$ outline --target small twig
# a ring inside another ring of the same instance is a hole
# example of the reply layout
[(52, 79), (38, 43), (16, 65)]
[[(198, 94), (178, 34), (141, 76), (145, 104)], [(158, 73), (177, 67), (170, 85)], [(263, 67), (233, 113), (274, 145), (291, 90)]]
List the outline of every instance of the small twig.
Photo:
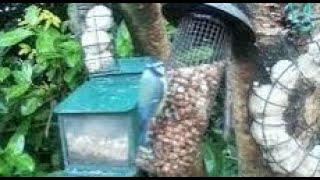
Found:
[(50, 126), (53, 114), (53, 109), (56, 104), (56, 101), (54, 100), (50, 102), (50, 113), (46, 124), (45, 133), (45, 137), (48, 138), (49, 136), (49, 134)]
[[(4, 133), (8, 133), (11, 132), (16, 131), (18, 127), (12, 127), (14, 128), (7, 129), (3, 131), (0, 132), (0, 134)], [(37, 128), (45, 125), (48, 123), (39, 123), (41, 124), (32, 125), (33, 130), (35, 128)], [(58, 125), (55, 123), (50, 123), (53, 125)]]

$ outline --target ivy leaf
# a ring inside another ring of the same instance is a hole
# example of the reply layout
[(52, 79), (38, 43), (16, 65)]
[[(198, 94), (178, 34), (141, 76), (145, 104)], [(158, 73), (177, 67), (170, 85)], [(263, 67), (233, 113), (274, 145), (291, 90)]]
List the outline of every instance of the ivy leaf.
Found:
[(27, 172), (33, 172), (35, 168), (35, 163), (32, 157), (29, 155), (25, 153), (22, 154), (16, 157), (15, 158), (13, 162), (14, 162), (16, 169), (16, 174), (19, 174)]
[(10, 175), (12, 170), (9, 164), (4, 160), (0, 158), (0, 175), (3, 176), (8, 176)]
[(122, 57), (127, 57), (132, 55), (134, 49), (131, 37), (126, 25), (124, 21), (123, 20), (117, 30), (116, 37), (116, 43), (115, 47), (117, 56)]
[(76, 81), (76, 77), (78, 70), (77, 68), (71, 68), (67, 70), (64, 75), (64, 80), (68, 85), (70, 89), (73, 89), (76, 85), (77, 84)]
[(35, 112), (42, 104), (43, 103), (41, 98), (35, 97), (33, 97), (28, 99), (27, 98), (26, 102), (21, 105), (21, 113), (24, 117), (25, 116), (29, 115)]
[(40, 97), (44, 97), (46, 95), (46, 91), (45, 87), (41, 86), (36, 87), (38, 88), (32, 90), (29, 95), (32, 96)]
[(0, 67), (0, 82), (3, 82), (10, 74), (10, 69), (6, 67)]
[(20, 44), (19, 45), (20, 49), (21, 48), (18, 54), (20, 55), (29, 54), (32, 50), (32, 49), (28, 44), (22, 43)]
[(49, 70), (46, 74), (46, 75), (48, 79), (48, 81), (50, 81), (51, 82), (54, 78), (56, 74), (56, 69), (53, 69)]
[(23, 63), (22, 66), (21, 71), (13, 71), (13, 75), (15, 79), (16, 82), (19, 83), (31, 83), (32, 81), (32, 67), (30, 63)]
[(46, 64), (42, 64), (36, 63), (38, 64), (35, 64), (33, 68), (34, 72), (34, 74), (39, 75), (41, 74), (47, 69), (48, 65)]
[(31, 26), (35, 26), (39, 24), (41, 20), (39, 17), (41, 9), (36, 6), (33, 5), (26, 8), (26, 13), (24, 17), (24, 21), (20, 22), (19, 25), (24, 25), (26, 24)]
[(62, 41), (56, 43), (56, 48), (63, 56), (66, 60), (66, 64), (67, 63), (69, 67), (74, 67), (76, 66), (81, 62), (82, 58), (81, 53), (80, 53), (82, 48), (81, 47), (80, 43), (76, 41), (69, 39), (68, 40), (64, 42), (60, 42)]
[(35, 34), (31, 31), (24, 28), (17, 28), (13, 30), (2, 34), (0, 34), (0, 47), (5, 47), (12, 46), (31, 36)]
[(10, 139), (4, 151), (7, 153), (5, 154), (10, 154), (12, 158), (13, 157), (16, 155), (19, 155), (23, 153), (24, 148), (25, 144), (25, 139), (24, 135), (17, 133), (13, 135)]
[(215, 157), (214, 152), (213, 154), (211, 147), (206, 144), (204, 144), (204, 162), (207, 174), (209, 175), (207, 176), (214, 176), (216, 175), (215, 170), (216, 170)]
[(0, 101), (0, 114), (4, 114), (8, 113), (8, 109), (3, 102)]
[(20, 97), (21, 96), (25, 93), (26, 93), (30, 86), (30, 84), (25, 83), (21, 83), (21, 84), (10, 86), (12, 87), (6, 88), (2, 88), (2, 90), (5, 94), (5, 97), (7, 101), (11, 100), (11, 99)]
[(52, 59), (61, 57), (61, 56), (56, 50), (54, 46), (54, 43), (61, 35), (58, 30), (55, 29), (50, 27), (46, 31), (42, 30), (38, 32), (38, 35), (36, 41), (36, 46), (37, 54), (42, 57), (46, 59)]
[(313, 8), (312, 3), (306, 3), (303, 7), (303, 13), (305, 13), (305, 15), (310, 16), (312, 16)]

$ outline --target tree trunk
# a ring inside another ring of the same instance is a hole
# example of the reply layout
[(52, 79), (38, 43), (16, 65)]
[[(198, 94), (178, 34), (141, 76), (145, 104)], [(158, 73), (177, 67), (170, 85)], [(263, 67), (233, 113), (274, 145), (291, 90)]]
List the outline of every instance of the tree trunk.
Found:
[(255, 74), (256, 65), (250, 57), (238, 57), (232, 60), (230, 67), (231, 83), (230, 81), (232, 92), (233, 105), (232, 110), (233, 108), (234, 127), (236, 140), (238, 153), (238, 158), (239, 176), (267, 176), (271, 175), (269, 171), (264, 167), (262, 163), (261, 154), (258, 147), (250, 133), (250, 125), (247, 102), (252, 78)]
[[(277, 25), (277, 18), (270, 18), (270, 12), (280, 16), (279, 9), (268, 9), (270, 4), (275, 4), (279, 5), (279, 3), (253, 3), (251, 4), (246, 4), (251, 15), (251, 21), (257, 36), (257, 42), (261, 43), (258, 47), (246, 44), (246, 42), (236, 42), (233, 47), (234, 51), (234, 57), (230, 64), (231, 79), (233, 106), (234, 129), (235, 133), (238, 152), (239, 168), (239, 176), (276, 176), (263, 163), (262, 154), (259, 149), (259, 147), (251, 135), (250, 128), (251, 121), (249, 112), (248, 111), (248, 101), (251, 85), (253, 78), (256, 74), (258, 67), (258, 62), (263, 60), (259, 56), (260, 51), (266, 50), (265, 43), (269, 44), (276, 41), (273, 41), (274, 35), (282, 28)], [(268, 37), (266, 42), (264, 37)]]
[(133, 39), (134, 46), (137, 55), (145, 55), (154, 56), (162, 60), (166, 60), (168, 58), (170, 50), (170, 45), (165, 30), (164, 21), (161, 10), (161, 3), (119, 3), (120, 9), (126, 23)]

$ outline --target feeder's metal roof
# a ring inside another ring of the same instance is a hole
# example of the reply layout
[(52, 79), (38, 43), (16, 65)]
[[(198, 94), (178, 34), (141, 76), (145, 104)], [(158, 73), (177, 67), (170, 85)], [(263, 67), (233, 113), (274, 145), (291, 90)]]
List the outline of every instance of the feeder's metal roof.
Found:
[(84, 83), (79, 87), (55, 108), (54, 112), (59, 114), (72, 113), (116, 113), (127, 112), (131, 110), (135, 107), (137, 103), (139, 83), (142, 72), (148, 63), (153, 62), (153, 59), (146, 57), (138, 58), (123, 59), (119, 60), (120, 65), (121, 69), (118, 73), (109, 74), (104, 76), (92, 78)]
[[(188, 13), (194, 12), (198, 12), (215, 15), (219, 14), (221, 18), (223, 18), (226, 22), (230, 23), (232, 30), (234, 27), (238, 31), (233, 31), (237, 37), (248, 38), (246, 39), (250, 41), (255, 41), (255, 34), (252, 26), (248, 17), (239, 9), (231, 3), (166, 3), (163, 7), (163, 15), (167, 18), (169, 22), (173, 23), (175, 26), (179, 22), (180, 18), (184, 16)], [(244, 33), (240, 35), (239, 33)]]

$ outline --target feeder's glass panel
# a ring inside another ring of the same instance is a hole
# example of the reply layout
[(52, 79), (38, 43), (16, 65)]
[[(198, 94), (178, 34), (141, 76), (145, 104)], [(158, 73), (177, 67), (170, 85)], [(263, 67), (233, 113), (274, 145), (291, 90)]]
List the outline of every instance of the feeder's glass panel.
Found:
[(119, 166), (128, 165), (129, 153), (129, 137), (130, 117), (124, 116), (84, 115), (74, 115), (72, 116), (65, 116), (63, 122), (66, 140), (67, 140), (66, 147), (68, 159), (68, 164), (73, 165), (81, 164), (82, 165), (94, 165), (101, 166), (106, 165)]

